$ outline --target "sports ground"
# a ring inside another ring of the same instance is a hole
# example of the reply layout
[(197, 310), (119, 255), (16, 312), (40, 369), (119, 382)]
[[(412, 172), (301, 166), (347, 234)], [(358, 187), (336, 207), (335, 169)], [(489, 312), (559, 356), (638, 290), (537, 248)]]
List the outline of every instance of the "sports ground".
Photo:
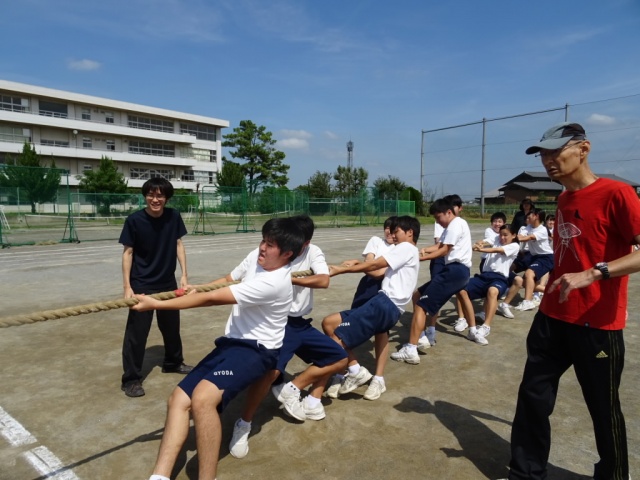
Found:
[[(365, 386), (337, 400), (323, 399), (328, 417), (320, 422), (299, 423), (284, 416), (273, 398), (267, 397), (253, 423), (249, 456), (239, 461), (228, 454), (227, 445), (244, 397), (237, 398), (223, 414), (223, 441), (217, 479), (401, 479), (495, 479), (507, 475), (510, 427), (525, 356), (525, 338), (534, 312), (518, 312), (513, 320), (496, 316), (487, 347), (478, 346), (452, 330), (456, 316), (453, 304), (448, 302), (439, 321), (437, 343), (417, 366), (389, 361), (386, 372), (387, 393), (373, 403), (362, 398)], [(180, 378), (160, 371), (163, 349), (158, 328), (152, 327), (145, 358), (145, 397), (131, 399), (120, 391), (121, 345), (127, 311), (115, 310), (0, 329), (0, 480), (147, 479), (152, 469), (163, 429), (166, 399)], [(16, 247), (0, 250), (0, 318), (115, 299), (122, 297), (121, 248), (114, 240), (68, 244)], [(551, 479), (573, 480), (590, 478), (593, 463), (597, 460), (590, 419), (571, 370), (563, 377), (552, 423), (553, 434), (549, 473)], [(626, 363), (620, 392), (627, 423), (631, 473), (640, 477), (640, 295), (640, 274), (630, 279), (629, 322), (625, 331)], [(185, 237), (190, 283), (203, 283), (227, 274), (260, 240), (259, 232), (244, 234)], [(186, 363), (194, 364), (212, 349), (214, 339), (223, 333), (229, 306), (189, 310), (182, 313), (182, 337)], [(313, 241), (323, 249), (330, 264), (359, 256), (370, 235), (381, 233), (382, 228), (318, 228)], [(333, 278), (329, 289), (316, 292), (313, 316), (317, 327), (324, 316), (348, 307), (360, 275), (348, 274)], [(193, 427), (172, 478), (197, 479), (197, 455)], [(392, 332), (392, 351), (408, 338), (411, 306)], [(373, 369), (372, 343), (357, 349), (362, 365)], [(423, 226), (420, 247), (432, 243), (432, 225)], [(290, 375), (301, 371), (305, 365), (295, 358), (287, 368)], [(473, 239), (481, 238), (485, 225), (471, 225)], [(426, 262), (420, 272), (420, 284), (430, 279)], [(480, 259), (474, 253), (474, 272)]]

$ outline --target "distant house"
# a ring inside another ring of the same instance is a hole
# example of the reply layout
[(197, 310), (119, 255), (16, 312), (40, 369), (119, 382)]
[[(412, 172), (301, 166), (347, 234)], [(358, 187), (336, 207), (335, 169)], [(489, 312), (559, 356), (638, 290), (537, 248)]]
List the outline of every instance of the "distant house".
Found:
[[(485, 194), (485, 204), (511, 204), (518, 203), (524, 199), (529, 198), (535, 202), (542, 201), (555, 202), (559, 194), (562, 192), (563, 188), (560, 184), (551, 180), (545, 172), (538, 172), (524, 171), (501, 186), (496, 189)], [(640, 184), (624, 178), (615, 175), (596, 173), (598, 177), (613, 179), (627, 184), (633, 187), (640, 196)]]

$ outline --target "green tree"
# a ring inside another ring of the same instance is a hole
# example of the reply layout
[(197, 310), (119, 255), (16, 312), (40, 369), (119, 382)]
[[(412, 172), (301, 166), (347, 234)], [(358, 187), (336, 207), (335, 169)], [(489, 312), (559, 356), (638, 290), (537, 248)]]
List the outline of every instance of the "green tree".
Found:
[(36, 204), (55, 201), (60, 183), (61, 175), (61, 171), (56, 168), (55, 161), (51, 156), (51, 166), (45, 167), (40, 165), (40, 157), (36, 152), (33, 146), (25, 141), (22, 152), (17, 158), (12, 158), (12, 163), (7, 165), (4, 169), (0, 171), (0, 186), (20, 188), (21, 197), (26, 197), (30, 204), (32, 213), (36, 213)]
[(401, 194), (401, 199), (404, 200), (414, 201), (415, 205), (415, 211), (417, 216), (426, 216), (426, 205), (421, 195), (420, 191), (412, 187), (407, 187)]
[(221, 170), (217, 176), (217, 182), (219, 187), (242, 187), (245, 176), (242, 167), (239, 163), (228, 160), (223, 156)]
[(291, 167), (284, 163), (285, 154), (274, 147), (277, 141), (272, 138), (272, 133), (266, 130), (265, 126), (258, 126), (249, 120), (242, 120), (232, 133), (225, 135), (222, 143), (223, 147), (236, 148), (229, 153), (233, 158), (246, 162), (241, 165), (242, 171), (247, 181), (247, 185), (250, 195), (255, 194), (259, 187), (267, 186), (284, 187), (288, 182), (287, 173)]
[(387, 178), (379, 177), (375, 181), (373, 186), (378, 193), (378, 198), (383, 199), (394, 199), (402, 193), (408, 186), (397, 177), (390, 175), (389, 174)]
[(308, 179), (308, 188), (307, 192), (310, 198), (330, 198), (332, 194), (331, 182), (332, 178), (331, 173), (317, 171)]
[(110, 208), (113, 203), (117, 203), (123, 200), (124, 195), (127, 191), (127, 183), (123, 174), (117, 170), (117, 166), (113, 160), (106, 156), (102, 156), (97, 170), (90, 170), (76, 177), (79, 181), (79, 186), (82, 192), (92, 194), (90, 202), (95, 205), (98, 213), (105, 215), (110, 215)]
[(334, 180), (336, 180), (335, 190), (345, 197), (355, 195), (363, 188), (367, 187), (368, 173), (363, 167), (354, 168), (338, 166), (336, 173), (334, 175)]

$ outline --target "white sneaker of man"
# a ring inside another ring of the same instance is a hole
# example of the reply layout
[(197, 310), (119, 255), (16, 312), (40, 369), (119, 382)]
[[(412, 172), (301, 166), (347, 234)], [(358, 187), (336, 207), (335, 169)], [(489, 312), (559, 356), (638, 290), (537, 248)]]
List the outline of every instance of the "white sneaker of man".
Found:
[(457, 332), (462, 332), (466, 329), (468, 328), (468, 323), (466, 319), (462, 317), (460, 317), (455, 321), (454, 326), (454, 330)]
[(339, 375), (335, 375), (331, 377), (329, 385), (327, 389), (325, 390), (324, 395), (327, 397), (336, 399), (339, 395), (339, 390), (343, 380), (345, 376)]
[(532, 300), (524, 300), (515, 308), (521, 311), (528, 311), (533, 310), (538, 307), (537, 306)]
[(490, 333), (490, 327), (485, 325), (482, 325), (477, 328), (475, 339), (475, 342), (481, 345), (487, 345), (488, 343), (489, 342), (485, 339)]
[(486, 345), (489, 343), (488, 342), (483, 336), (479, 336), (478, 333), (477, 328), (474, 332), (470, 329), (467, 335), (467, 339), (471, 340), (480, 345)]
[(426, 353), (429, 348), (431, 348), (431, 344), (428, 338), (425, 334), (424, 336), (420, 337), (418, 341), (417, 349), (419, 352)]
[(295, 392), (285, 384), (285, 385), (281, 390), (277, 398), (282, 403), (282, 407), (286, 414), (300, 421), (306, 421), (306, 416), (300, 395), (300, 392)]
[(417, 352), (417, 349), (406, 343), (399, 351), (395, 352), (390, 355), (391, 359), (401, 362), (405, 362), (409, 364), (416, 365), (420, 363), (420, 358)]
[(507, 318), (513, 319), (515, 317), (511, 311), (508, 304), (502, 302), (498, 305), (497, 309), (497, 313)]
[(248, 439), (252, 425), (240, 425), (242, 419), (238, 419), (234, 426), (233, 434), (229, 446), (229, 450), (232, 456), (236, 458), (244, 458), (248, 454), (249, 450)]
[(364, 367), (361, 365), (359, 371), (355, 374), (348, 373), (345, 377), (343, 382), (339, 390), (339, 394), (342, 395), (351, 392), (360, 386), (366, 383), (371, 379), (373, 375)]
[(377, 399), (386, 391), (386, 387), (384, 381), (381, 381), (374, 377), (370, 383), (364, 395), (364, 399), (373, 401)]
[(310, 407), (306, 399), (302, 402), (303, 406), (306, 417), (305, 419), (318, 421), (324, 419), (326, 416), (324, 408), (322, 403), (318, 403), (315, 407)]

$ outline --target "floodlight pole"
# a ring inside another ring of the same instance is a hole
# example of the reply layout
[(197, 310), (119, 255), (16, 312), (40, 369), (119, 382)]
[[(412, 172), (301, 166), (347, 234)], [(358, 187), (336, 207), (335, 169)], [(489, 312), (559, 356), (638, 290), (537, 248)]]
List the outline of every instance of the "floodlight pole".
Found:
[(481, 214), (481, 218), (484, 218), (485, 210), (485, 200), (484, 196), (485, 178), (485, 157), (486, 135), (486, 123), (487, 119), (483, 117), (482, 124), (482, 139), (481, 162), (481, 189), (480, 196)]

